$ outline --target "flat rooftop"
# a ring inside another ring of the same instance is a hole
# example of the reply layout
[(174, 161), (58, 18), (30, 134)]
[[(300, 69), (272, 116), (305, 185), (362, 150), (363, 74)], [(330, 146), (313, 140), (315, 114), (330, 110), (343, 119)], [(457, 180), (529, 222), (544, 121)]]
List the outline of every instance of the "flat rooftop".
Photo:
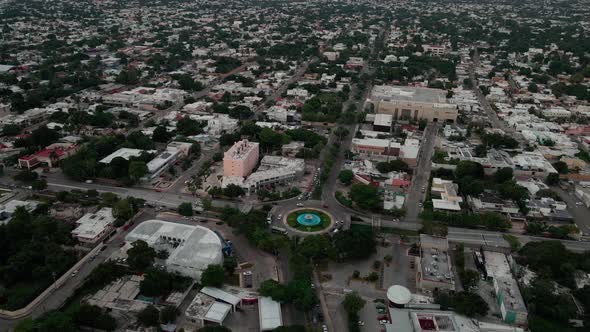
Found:
[(508, 261), (506, 257), (503, 253), (487, 251), (484, 251), (485, 263), (487, 274), (496, 280), (498, 288), (502, 295), (501, 298), (506, 310), (517, 312), (528, 312), (518, 286), (517, 282), (512, 275)]
[(447, 104), (446, 92), (444, 90), (428, 88), (401, 86), (394, 86), (378, 85), (373, 87), (371, 94), (371, 99), (378, 100), (394, 100), (409, 101), (429, 103), (436, 103)]

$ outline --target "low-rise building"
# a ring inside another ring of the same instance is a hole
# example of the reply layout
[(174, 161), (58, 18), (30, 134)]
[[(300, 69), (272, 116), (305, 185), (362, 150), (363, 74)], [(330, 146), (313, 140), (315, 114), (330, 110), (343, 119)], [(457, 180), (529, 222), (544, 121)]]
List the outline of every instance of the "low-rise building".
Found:
[(30, 170), (40, 165), (45, 165), (48, 167), (54, 167), (56, 163), (70, 156), (76, 152), (79, 146), (75, 144), (69, 143), (55, 143), (46, 147), (46, 148), (31, 155), (23, 156), (18, 159), (18, 164), (20, 168), (26, 168)]
[(500, 307), (500, 311), (504, 322), (521, 326), (527, 326), (528, 312), (525, 303), (519, 289), (518, 284), (512, 274), (509, 263), (506, 256), (502, 253), (488, 251), (484, 251), (485, 268), (487, 279), (492, 281), (497, 302)]
[(482, 213), (485, 212), (494, 212), (506, 214), (519, 214), (519, 208), (517, 204), (510, 200), (504, 200), (492, 193), (485, 192), (477, 196), (468, 196), (467, 200), (469, 204), (474, 211)]
[(407, 138), (403, 144), (393, 139), (365, 138), (361, 139), (353, 137), (351, 150), (362, 158), (377, 161), (386, 161), (394, 159), (401, 159), (409, 165), (412, 166), (416, 165), (419, 148), (419, 140)]
[(88, 213), (76, 221), (77, 227), (72, 231), (72, 235), (77, 238), (80, 243), (91, 246), (96, 245), (113, 230), (113, 224), (116, 219), (113, 215), (112, 208), (104, 207), (94, 213)]
[(121, 148), (107, 156), (99, 161), (101, 163), (106, 164), (110, 164), (113, 159), (118, 158), (122, 158), (126, 160), (130, 160), (133, 157), (137, 157), (141, 156), (142, 153), (154, 153), (157, 151), (151, 150), (146, 150), (127, 148)]
[(145, 241), (148, 245), (158, 251), (162, 250), (168, 252), (168, 257), (163, 261), (168, 271), (172, 271), (199, 281), (202, 273), (210, 264), (221, 264), (223, 260), (222, 247), (222, 243), (220, 238), (216, 233), (209, 229), (199, 225), (187, 225), (158, 220), (148, 220), (141, 223), (125, 236), (125, 242), (132, 243), (137, 240)]
[(416, 287), (424, 292), (429, 293), (435, 292), (441, 290), (455, 290), (455, 286), (454, 275), (449, 254), (449, 247), (448, 240), (444, 238), (430, 236), (425, 234), (420, 234), (420, 256), (416, 258)]
[(445, 180), (438, 178), (433, 178), (431, 188), (431, 194), (435, 197), (439, 198), (432, 198), (433, 208), (435, 210), (450, 211), (454, 211), (456, 212), (461, 210), (460, 202), (463, 202), (463, 198), (458, 194), (458, 185), (449, 180)]
[(0, 205), (0, 224), (5, 224), (10, 218), (17, 208), (22, 207), (28, 212), (33, 212), (41, 203), (41, 202), (29, 200), (25, 201), (14, 199)]

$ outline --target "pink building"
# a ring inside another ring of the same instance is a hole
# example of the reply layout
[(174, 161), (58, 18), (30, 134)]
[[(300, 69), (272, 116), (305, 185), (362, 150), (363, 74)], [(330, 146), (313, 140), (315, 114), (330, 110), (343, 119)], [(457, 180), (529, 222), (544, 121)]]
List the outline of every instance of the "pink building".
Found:
[(246, 177), (250, 175), (258, 163), (259, 155), (259, 143), (251, 142), (245, 139), (234, 144), (224, 155), (223, 165), (224, 169), (224, 176), (231, 176)]

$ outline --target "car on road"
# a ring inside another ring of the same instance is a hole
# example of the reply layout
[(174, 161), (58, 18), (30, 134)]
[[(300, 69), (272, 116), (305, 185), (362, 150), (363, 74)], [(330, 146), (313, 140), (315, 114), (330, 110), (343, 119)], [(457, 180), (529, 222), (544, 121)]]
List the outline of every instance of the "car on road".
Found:
[(329, 207), (327, 203), (326, 205), (325, 203), (321, 206), (324, 208), (328, 208)]
[(388, 323), (388, 320), (380, 320), (379, 323), (380, 325), (384, 325)]
[(161, 189), (157, 188), (156, 187), (155, 192), (161, 192)]
[(77, 275), (79, 271), (78, 270), (74, 270), (71, 275), (73, 277)]
[(296, 206), (298, 207), (302, 207), (305, 205), (302, 203), (297, 203)]
[(364, 326), (365, 324), (365, 322), (361, 320), (362, 321), (358, 321), (358, 325), (360, 326)]
[(322, 330), (323, 332), (327, 332), (328, 330), (326, 325), (322, 325)]

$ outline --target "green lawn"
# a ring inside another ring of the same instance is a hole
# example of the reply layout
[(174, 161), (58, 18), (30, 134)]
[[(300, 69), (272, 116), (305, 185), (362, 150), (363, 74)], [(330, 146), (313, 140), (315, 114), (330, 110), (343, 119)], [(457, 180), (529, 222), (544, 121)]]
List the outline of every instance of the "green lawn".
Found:
[[(297, 230), (307, 232), (313, 232), (317, 231), (322, 230), (330, 226), (331, 222), (331, 218), (326, 214), (318, 210), (312, 209), (304, 209), (300, 210), (290, 213), (287, 217), (287, 224), (291, 227)], [(317, 214), (320, 218), (320, 224), (313, 226), (304, 226), (300, 225), (297, 221), (298, 216), (305, 213), (313, 213)]]

